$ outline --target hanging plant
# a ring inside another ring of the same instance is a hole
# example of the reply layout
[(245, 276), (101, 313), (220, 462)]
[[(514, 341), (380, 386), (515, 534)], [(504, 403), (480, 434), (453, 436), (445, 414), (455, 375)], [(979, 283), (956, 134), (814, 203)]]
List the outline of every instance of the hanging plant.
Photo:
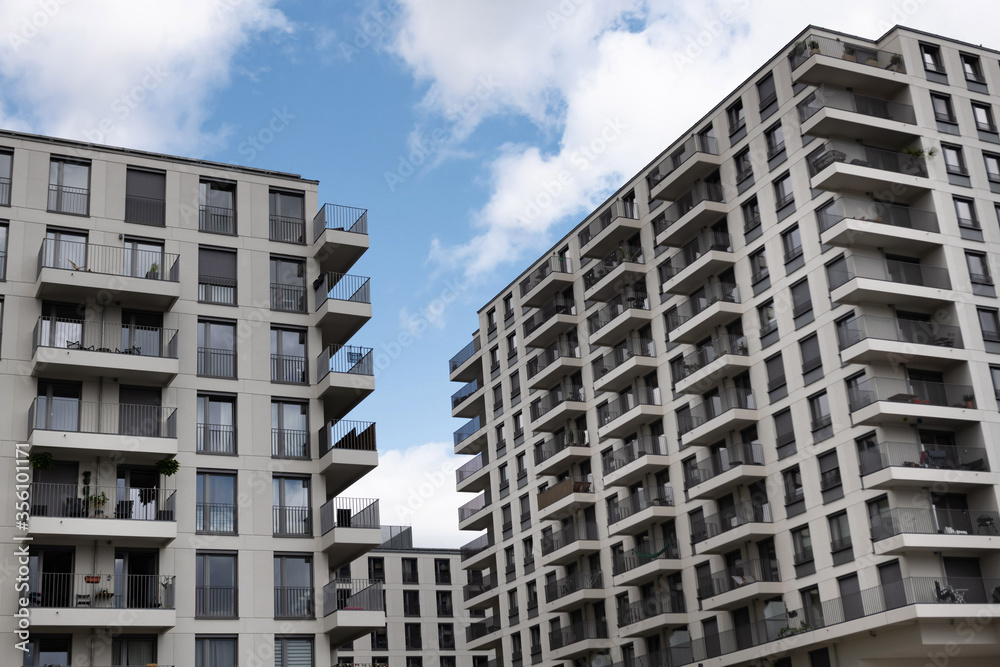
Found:
[(179, 468), (179, 464), (177, 460), (172, 458), (163, 458), (155, 463), (158, 474), (168, 477), (172, 476), (178, 472)]
[(52, 454), (48, 452), (38, 452), (40, 453), (29, 454), (29, 460), (35, 470), (47, 470), (52, 468), (55, 464), (55, 462)]

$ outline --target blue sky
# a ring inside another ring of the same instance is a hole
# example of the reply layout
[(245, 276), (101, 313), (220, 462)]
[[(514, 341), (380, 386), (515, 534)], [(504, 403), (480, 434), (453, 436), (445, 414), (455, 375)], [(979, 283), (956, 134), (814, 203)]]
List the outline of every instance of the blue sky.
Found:
[[(897, 23), (1000, 48), (991, 29), (1000, 13), (994, 2), (964, 2), (962, 13), (937, 0), (802, 2), (787, 0), (705, 0), (694, 2), (623, 0), (174, 0), (1, 0), (0, 5), (0, 127), (299, 173), (321, 181), (320, 200), (368, 208), (372, 249), (353, 271), (372, 277), (375, 317), (354, 339), (392, 357), (379, 373), (376, 392), (352, 416), (377, 421), (383, 466), (354, 493), (380, 495), (385, 523), (413, 521), (419, 543), (461, 544), (475, 537), (455, 531), (454, 507), (465, 499), (455, 494), (451, 434), (462, 422), (450, 418), (447, 362), (477, 326), (476, 310), (517, 276), (521, 270), (809, 23), (875, 38)], [(401, 333), (415, 334), (411, 345), (395, 350)], [(546, 198), (556, 180), (564, 185)]]

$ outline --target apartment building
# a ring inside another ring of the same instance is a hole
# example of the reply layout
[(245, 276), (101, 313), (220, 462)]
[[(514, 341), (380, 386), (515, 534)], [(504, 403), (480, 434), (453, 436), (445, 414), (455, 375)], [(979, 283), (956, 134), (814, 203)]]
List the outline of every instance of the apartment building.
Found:
[(995, 119), (1000, 90), (1000, 52), (897, 26), (875, 41), (809, 26), (481, 309), (474, 339), (450, 361), (450, 378), (465, 383), (452, 397), (452, 415), (469, 420), (454, 433), (455, 453), (474, 456), (457, 471), (457, 490), (478, 494), (459, 510), (460, 528), (481, 533), (461, 550), (462, 565), (480, 586), (466, 592), (464, 604), (487, 615), (467, 632), (471, 650), (493, 650), (499, 664), (667, 666), (993, 665), (1000, 654), (995, 604), (1000, 603), (1000, 543), (997, 489), (1000, 478), (1000, 323), (993, 275), (1000, 247), (1000, 132)]
[[(372, 315), (368, 278), (351, 272), (369, 246), (366, 210), (318, 202), (318, 182), (288, 174), (3, 131), (0, 135), (0, 475), (10, 495), (0, 521), (4, 589), (0, 596), (0, 664), (78, 666), (139, 665), (321, 667), (331, 665), (335, 647), (385, 624), (380, 582), (337, 579), (337, 570), (382, 542), (377, 500), (340, 497), (345, 489), (377, 466), (375, 430), (358, 404), (374, 390), (371, 350), (352, 344), (352, 337)], [(30, 497), (15, 509), (14, 481), (30, 489)]]
[(381, 581), (385, 600), (386, 625), (365, 637), (339, 647), (337, 663), (344, 665), (369, 665), (373, 667), (484, 667), (489, 660), (487, 653), (475, 655), (467, 647), (465, 630), (474, 620), (462, 607), (464, 573), (461, 569), (460, 553), (457, 549), (413, 547), (412, 528), (406, 526), (383, 526), (383, 543), (367, 554), (351, 562), (339, 576), (344, 579)]

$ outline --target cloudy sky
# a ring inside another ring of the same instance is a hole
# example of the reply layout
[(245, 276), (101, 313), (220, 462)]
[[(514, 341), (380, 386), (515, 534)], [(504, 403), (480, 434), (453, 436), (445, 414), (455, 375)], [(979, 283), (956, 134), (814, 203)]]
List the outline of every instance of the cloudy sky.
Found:
[(321, 181), (321, 200), (368, 208), (372, 250), (353, 272), (372, 276), (375, 317), (354, 340), (382, 352), (376, 392), (352, 417), (378, 421), (382, 466), (351, 494), (382, 496), (384, 522), (413, 523), (418, 543), (458, 546), (475, 537), (455, 531), (457, 504), (450, 439), (459, 422), (450, 418), (447, 362), (476, 329), (476, 310), (517, 276), (531, 258), (540, 254), (809, 23), (874, 39), (897, 23), (997, 48), (1000, 7), (994, 2), (947, 3), (940, 0), (841, 0), (835, 3), (764, 0), (373, 0), (0, 0), (0, 127), (299, 173)]

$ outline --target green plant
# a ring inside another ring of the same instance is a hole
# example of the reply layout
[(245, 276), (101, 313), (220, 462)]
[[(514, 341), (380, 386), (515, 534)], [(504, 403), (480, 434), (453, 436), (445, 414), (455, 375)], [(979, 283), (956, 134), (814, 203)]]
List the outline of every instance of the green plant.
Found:
[(809, 41), (809, 46), (810, 50), (818, 50), (820, 46), (818, 41), (814, 40)]
[(159, 268), (157, 263), (155, 262), (151, 264), (150, 268), (150, 272), (154, 273), (158, 272)]
[(179, 469), (179, 464), (177, 460), (172, 458), (163, 458), (155, 463), (158, 474), (168, 477), (173, 476)]
[(928, 149), (918, 148), (905, 148), (901, 151), (907, 155), (920, 158), (929, 157), (933, 157), (937, 155), (937, 149), (932, 147)]
[(91, 505), (97, 510), (101, 510), (108, 501), (108, 497), (106, 493), (102, 491), (98, 494), (88, 496), (88, 499)]
[(52, 454), (48, 452), (41, 452), (28, 455), (31, 463), (33, 468), (37, 470), (47, 470), (53, 467), (55, 464), (54, 458)]
[(890, 61), (890, 65), (897, 66), (903, 63), (903, 57), (899, 54), (892, 54)]

